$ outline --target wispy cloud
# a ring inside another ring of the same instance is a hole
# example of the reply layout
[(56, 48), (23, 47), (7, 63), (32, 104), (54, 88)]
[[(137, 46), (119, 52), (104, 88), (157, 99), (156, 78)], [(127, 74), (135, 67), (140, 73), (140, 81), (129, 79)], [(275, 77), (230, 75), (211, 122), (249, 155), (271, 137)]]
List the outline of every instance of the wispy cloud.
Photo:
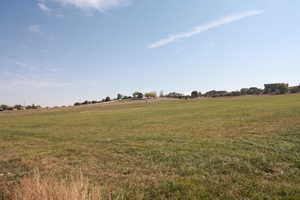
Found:
[(59, 88), (71, 86), (71, 83), (67, 82), (63, 82), (51, 79), (46, 80), (44, 79), (36, 79), (23, 77), (23, 78), (8, 80), (5, 81), (5, 84), (10, 86), (11, 87), (18, 87), (29, 88), (27, 87), (36, 88)]
[(59, 70), (61, 69), (57, 67), (47, 66), (41, 66), (29, 64), (22, 62), (18, 61), (14, 61), (14, 64), (20, 68), (28, 72), (41, 72), (39, 73), (43, 72), (46, 73), (44, 72), (49, 72), (53, 73), (61, 71)]
[(41, 10), (45, 12), (51, 12), (52, 11), (46, 4), (42, 2), (38, 2), (37, 5), (40, 9)]
[(15, 60), (15, 64), (19, 67), (25, 70), (30, 71), (34, 71), (39, 70), (40, 67), (32, 65), (27, 64), (22, 62), (16, 61)]
[(29, 31), (35, 33), (41, 33), (40, 25), (30, 25), (28, 28)]
[(42, 11), (47, 14), (49, 14), (60, 18), (65, 16), (60, 12), (47, 6), (46, 1), (47, 0), (39, 0), (38, 4), (37, 2), (37, 7)]
[(128, 3), (128, 0), (52, 0), (65, 5), (71, 5), (79, 8), (86, 9), (95, 9), (101, 11), (103, 11), (120, 6), (125, 5)]
[(21, 70), (5, 71), (0, 73), (0, 82), (3, 87), (3, 88), (12, 87), (22, 87), (27, 88), (32, 87), (36, 88), (53, 87), (61, 87), (70, 86), (70, 83), (68, 82), (57, 80), (57, 73), (62, 70), (59, 68), (52, 67), (48, 66), (43, 66), (33, 65), (7, 58), (6, 60), (11, 64), (16, 66)]
[(158, 48), (169, 44), (181, 39), (188, 38), (200, 33), (205, 32), (212, 29), (220, 27), (220, 26), (232, 23), (248, 17), (255, 16), (262, 14), (265, 11), (261, 10), (253, 10), (234, 15), (226, 16), (219, 19), (215, 21), (213, 21), (209, 23), (194, 27), (192, 31), (180, 33), (178, 34), (172, 35), (168, 37), (155, 42), (154, 43), (149, 45), (148, 48)]

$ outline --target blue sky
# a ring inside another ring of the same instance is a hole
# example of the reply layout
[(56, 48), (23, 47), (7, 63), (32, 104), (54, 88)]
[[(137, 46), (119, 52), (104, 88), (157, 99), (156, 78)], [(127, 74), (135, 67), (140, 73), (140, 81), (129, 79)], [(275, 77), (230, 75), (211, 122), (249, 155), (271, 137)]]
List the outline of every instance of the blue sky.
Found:
[(154, 1), (150, 0), (28, 0), (2, 0), (0, 9), (0, 104), (29, 104), (34, 103), (42, 105), (68, 105), (80, 100), (100, 99), (106, 96), (115, 97), (117, 93), (128, 95), (137, 90), (145, 92), (162, 90), (166, 93), (173, 91), (188, 93), (195, 89), (204, 92), (211, 89), (224, 90), (233, 90), (252, 86), (263, 87), (263, 83), (280, 82), (287, 82), (291, 85), (299, 85), (300, 63), (300, 11), (300, 1), (264, 0), (249, 0), (245, 1), (229, 0), (187, 0), (183, 1), (169, 0)]

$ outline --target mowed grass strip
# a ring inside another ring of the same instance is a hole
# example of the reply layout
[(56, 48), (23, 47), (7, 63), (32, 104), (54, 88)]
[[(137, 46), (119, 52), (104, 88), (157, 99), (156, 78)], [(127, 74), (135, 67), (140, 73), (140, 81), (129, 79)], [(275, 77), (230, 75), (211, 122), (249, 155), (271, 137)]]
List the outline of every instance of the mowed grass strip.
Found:
[(101, 185), (104, 199), (113, 197), (127, 199), (300, 199), (300, 95), (286, 95), (284, 96), (252, 96), (233, 98), (226, 98), (167, 101), (159, 101), (143, 103), (86, 106), (70, 109), (54, 110), (35, 112), (18, 112), (0, 113), (0, 181), (13, 182), (39, 168), (41, 173), (50, 173), (62, 177), (77, 173), (79, 169), (94, 183)]

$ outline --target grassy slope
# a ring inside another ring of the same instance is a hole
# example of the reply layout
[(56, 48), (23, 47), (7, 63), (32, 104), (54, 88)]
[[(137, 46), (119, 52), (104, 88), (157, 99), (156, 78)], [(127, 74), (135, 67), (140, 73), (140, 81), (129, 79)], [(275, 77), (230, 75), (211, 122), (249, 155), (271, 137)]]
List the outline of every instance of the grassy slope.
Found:
[(112, 191), (114, 197), (120, 196), (132, 199), (228, 199), (300, 199), (300, 95), (289, 95), (287, 96), (278, 96), (223, 98), (184, 101), (163, 101), (144, 104), (113, 105), (80, 107), (68, 110), (33, 112), (22, 112), (0, 113), (0, 176), (4, 180), (14, 180), (36, 167), (40, 167), (43, 173), (51, 172), (61, 176), (72, 173), (76, 173), (80, 167), (94, 181), (102, 185), (104, 193)]

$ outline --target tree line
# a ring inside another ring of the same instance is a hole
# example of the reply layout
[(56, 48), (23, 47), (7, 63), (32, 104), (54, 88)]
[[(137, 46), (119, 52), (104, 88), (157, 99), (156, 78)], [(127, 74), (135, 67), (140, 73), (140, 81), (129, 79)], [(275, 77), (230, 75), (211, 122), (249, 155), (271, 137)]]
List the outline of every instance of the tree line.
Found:
[(10, 106), (4, 104), (0, 105), (0, 111), (7, 111), (22, 110), (30, 110), (43, 108), (41, 106), (33, 104), (31, 105), (25, 105), (27, 106), (19, 105), (19, 104), (12, 106)]
[[(186, 99), (196, 98), (203, 97), (231, 97), (235, 96), (256, 95), (277, 95), (291, 93), (300, 93), (300, 85), (291, 87), (285, 83), (275, 83), (273, 84), (265, 84), (264, 89), (256, 88), (258, 87), (243, 88), (239, 90), (235, 91), (222, 91), (212, 90), (202, 94), (200, 91), (194, 90), (188, 95), (176, 92), (171, 92), (165, 95), (161, 91), (159, 97), (171, 98)], [(77, 106), (89, 104), (103, 103), (107, 102), (125, 100), (139, 100), (146, 99), (157, 98), (158, 96), (156, 92), (150, 92), (144, 93), (137, 91), (130, 96), (125, 96), (121, 94), (117, 94), (116, 98), (107, 97), (99, 101), (91, 101), (77, 102), (73, 105)]]
[(89, 101), (87, 100), (83, 102), (78, 102), (74, 103), (74, 106), (86, 105), (91, 104), (105, 103), (109, 102), (125, 100), (139, 100), (147, 98), (147, 99), (152, 98), (157, 98), (157, 93), (155, 92), (150, 92), (144, 93), (137, 91), (133, 93), (132, 96), (129, 96), (123, 95), (119, 93), (116, 98), (111, 98), (108, 96), (99, 101), (95, 100)]
[[(236, 96), (255, 95), (277, 95), (291, 93), (300, 93), (300, 85), (296, 86), (289, 87), (289, 85), (285, 83), (275, 83), (271, 84), (265, 84), (264, 89), (256, 88), (258, 87), (243, 88), (239, 90), (235, 91), (222, 91), (212, 90), (202, 94), (200, 91), (194, 90), (188, 95), (176, 92), (171, 92), (165, 95), (162, 91), (158, 96), (156, 92), (150, 92), (144, 93), (137, 91), (130, 96), (123, 95), (118, 93), (116, 98), (112, 98), (108, 96), (100, 100), (86, 100), (82, 102), (77, 102), (72, 105), (77, 106), (92, 104), (106, 103), (108, 102), (126, 100), (134, 100), (151, 99), (159, 97), (169, 98), (188, 99), (203, 97), (232, 97)], [(12, 106), (4, 105), (0, 105), (0, 111), (15, 110), (23, 110), (38, 109), (42, 107), (38, 105), (33, 104), (25, 106), (19, 105)]]
[(168, 94), (166, 97), (177, 98), (188, 98), (209, 97), (230, 97), (235, 96), (256, 95), (277, 95), (291, 93), (300, 93), (300, 85), (291, 87), (289, 87), (289, 85), (285, 83), (275, 83), (273, 84), (266, 84), (264, 85), (264, 89), (256, 88), (258, 87), (243, 88), (239, 90), (235, 91), (222, 91), (212, 90), (207, 92), (203, 94), (201, 92), (197, 91), (192, 91), (190, 95), (186, 95), (174, 92)]

